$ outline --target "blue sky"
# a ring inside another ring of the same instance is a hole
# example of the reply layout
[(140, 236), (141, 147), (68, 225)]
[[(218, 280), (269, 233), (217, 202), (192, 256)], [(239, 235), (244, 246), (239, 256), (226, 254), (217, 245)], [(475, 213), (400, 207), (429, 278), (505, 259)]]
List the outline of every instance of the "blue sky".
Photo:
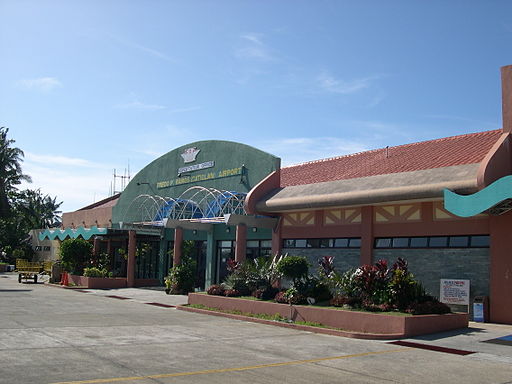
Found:
[(512, 63), (512, 1), (302, 1), (298, 0), (252, 1), (90, 0), (60, 1), (0, 0), (0, 53), (0, 125), (9, 127), (11, 136), (25, 153), (24, 170), (34, 178), (31, 186), (64, 200), (63, 211), (72, 211), (109, 195), (113, 169), (122, 174), (129, 163), (132, 175), (160, 155), (189, 142), (211, 139), (231, 140), (246, 143), (281, 157), (284, 165), (383, 147), (501, 127), (501, 95), (499, 67)]

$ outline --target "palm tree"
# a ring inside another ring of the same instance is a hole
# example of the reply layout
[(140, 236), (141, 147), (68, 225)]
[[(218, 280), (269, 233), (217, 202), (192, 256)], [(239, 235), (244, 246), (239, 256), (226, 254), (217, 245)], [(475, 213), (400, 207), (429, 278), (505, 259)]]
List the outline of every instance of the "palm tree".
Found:
[(60, 226), (60, 217), (61, 211), (57, 210), (63, 202), (57, 203), (57, 198), (52, 198), (48, 195), (43, 195), (40, 189), (34, 190), (27, 189), (20, 192), (16, 193), (16, 198), (14, 204), (14, 210), (17, 217), (23, 220), (26, 230)]
[(23, 174), (21, 167), (22, 158), (24, 157), (24, 152), (20, 149), (12, 146), (16, 141), (7, 138), (8, 128), (4, 127), (0, 127), (0, 219), (4, 219), (10, 216), (10, 207), (8, 195), (11, 192), (23, 181), (31, 182), (31, 178), (27, 175)]

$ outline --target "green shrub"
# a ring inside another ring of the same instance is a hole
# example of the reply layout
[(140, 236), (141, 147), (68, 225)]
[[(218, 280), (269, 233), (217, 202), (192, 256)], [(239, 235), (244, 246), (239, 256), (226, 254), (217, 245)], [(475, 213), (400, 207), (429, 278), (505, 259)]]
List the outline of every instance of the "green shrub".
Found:
[(253, 293), (258, 290), (267, 292), (278, 283), (279, 279), (281, 276), (277, 269), (278, 261), (284, 256), (276, 255), (273, 257), (260, 257), (254, 260), (249, 259), (240, 264), (230, 263), (232, 272), (225, 280), (224, 284), (226, 288), (237, 289), (244, 295), (247, 293)]
[(227, 276), (223, 284), (226, 290), (234, 290), (238, 291), (242, 295), (247, 295), (251, 293), (251, 292), (247, 283), (247, 277), (245, 273), (241, 273), (244, 271), (238, 270), (234, 271), (234, 272)]
[(73, 274), (82, 275), (85, 263), (91, 259), (93, 246), (92, 244), (80, 238), (74, 239), (67, 239), (62, 242), (60, 249), (60, 257), (64, 270)]
[(281, 275), (294, 281), (302, 278), (308, 276), (309, 264), (306, 258), (301, 256), (284, 256), (277, 264), (277, 270)]
[(185, 255), (182, 259), (180, 264), (172, 267), (169, 271), (169, 274), (166, 279), (170, 282), (165, 285), (170, 285), (171, 293), (176, 294), (186, 294), (193, 291), (195, 286), (196, 274), (196, 262), (191, 258)]
[(84, 268), (83, 272), (83, 276), (88, 277), (102, 277), (100, 278), (108, 277), (109, 273), (107, 269), (102, 269), (95, 267), (92, 267), (88, 268)]

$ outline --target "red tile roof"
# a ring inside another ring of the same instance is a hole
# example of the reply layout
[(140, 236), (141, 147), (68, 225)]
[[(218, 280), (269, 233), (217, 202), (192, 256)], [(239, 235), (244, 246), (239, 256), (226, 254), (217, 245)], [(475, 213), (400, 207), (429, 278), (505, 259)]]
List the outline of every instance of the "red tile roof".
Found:
[(502, 133), (502, 130), (494, 130), (443, 138), (398, 146), (367, 151), (343, 156), (308, 162), (297, 165), (281, 168), (281, 186), (302, 185), (330, 181), (421, 170), (451, 166), (477, 163), (481, 162)]

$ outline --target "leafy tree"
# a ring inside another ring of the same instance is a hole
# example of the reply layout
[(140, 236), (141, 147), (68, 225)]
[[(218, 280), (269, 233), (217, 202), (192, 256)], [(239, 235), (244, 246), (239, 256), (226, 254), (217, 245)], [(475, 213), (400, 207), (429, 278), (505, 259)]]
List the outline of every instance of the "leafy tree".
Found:
[(15, 140), (8, 138), (8, 128), (0, 127), (0, 249), (6, 260), (12, 262), (15, 257), (13, 251), (22, 250), (25, 258), (31, 258), (33, 252), (30, 247), (29, 230), (34, 229), (45, 228), (60, 225), (59, 208), (62, 203), (51, 197), (43, 194), (40, 190), (19, 190), (18, 186), (24, 181), (31, 182), (31, 177), (23, 173), (21, 166), (24, 155), (22, 150), (14, 146)]
[(34, 190), (27, 189), (16, 193), (16, 197), (13, 203), (13, 207), (18, 217), (23, 218), (25, 226), (28, 230), (60, 226), (60, 216), (61, 211), (58, 210), (62, 202), (57, 203), (56, 197), (52, 198), (48, 195), (44, 195), (40, 189)]
[(22, 150), (13, 146), (15, 140), (7, 138), (8, 128), (4, 127), (0, 127), (0, 219), (4, 219), (10, 216), (10, 207), (8, 194), (16, 190), (17, 185), (21, 184), (22, 181), (31, 181), (30, 176), (23, 174), (21, 167), (22, 158), (25, 156)]
[(84, 266), (87, 261), (91, 260), (92, 256), (93, 245), (85, 240), (80, 238), (74, 239), (67, 239), (62, 242), (60, 249), (60, 257), (65, 270), (73, 274), (77, 274), (81, 275), (83, 272)]
[(277, 265), (277, 271), (287, 278), (291, 279), (295, 282), (302, 278), (308, 276), (309, 264), (306, 258), (301, 256), (289, 256), (285, 256), (285, 257), (281, 259)]

